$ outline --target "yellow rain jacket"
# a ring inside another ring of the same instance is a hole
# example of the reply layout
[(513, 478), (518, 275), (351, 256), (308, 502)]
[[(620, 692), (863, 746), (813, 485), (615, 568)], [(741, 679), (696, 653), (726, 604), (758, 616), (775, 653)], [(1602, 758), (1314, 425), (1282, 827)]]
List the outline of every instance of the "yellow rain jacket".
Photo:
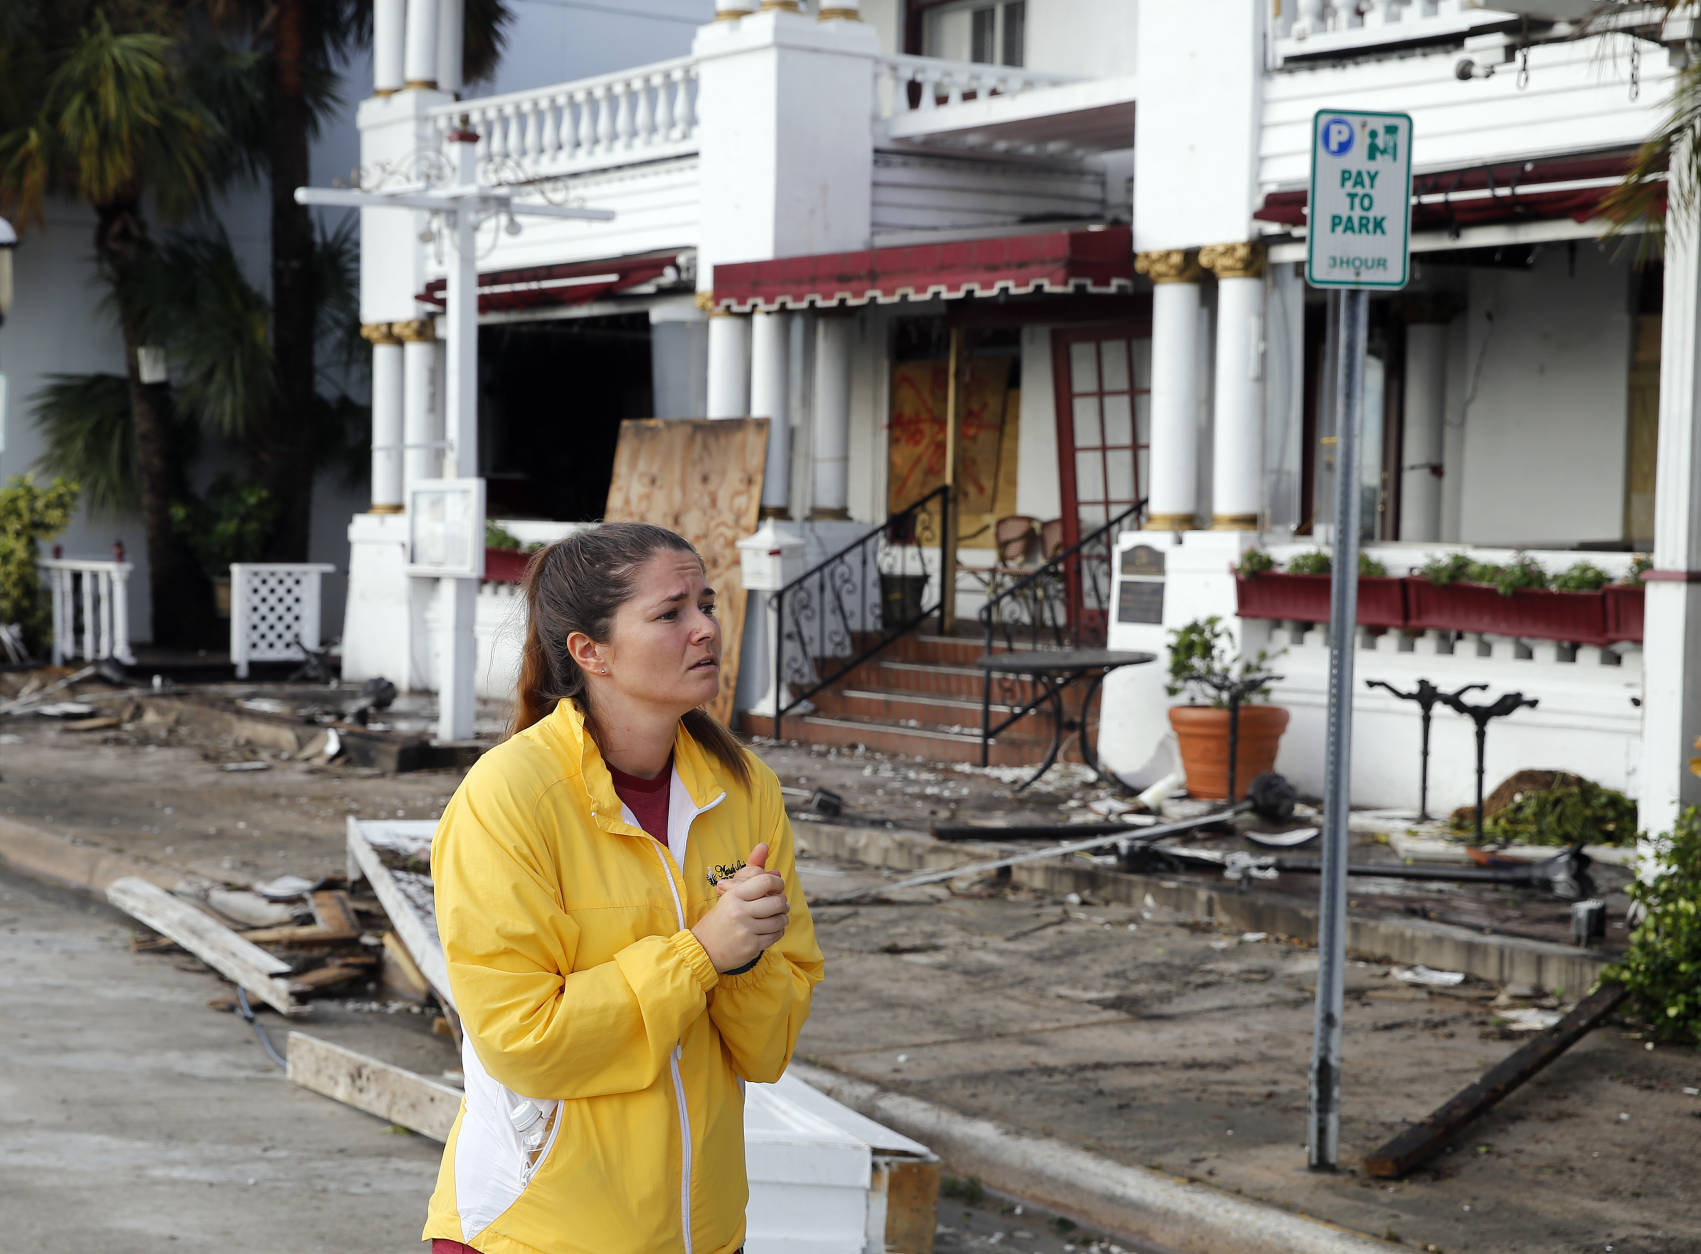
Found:
[[(728, 1254), (743, 1241), (746, 1201), (742, 1082), (776, 1082), (791, 1058), (824, 966), (797, 877), (790, 828), (775, 775), (751, 755), (748, 790), (681, 729), (675, 746), (667, 848), (634, 824), (574, 703), (562, 700), (551, 715), (486, 754), (469, 773), (442, 815), (431, 852), (437, 916), (453, 996), (464, 1027), (465, 1101), (447, 1142), (423, 1237), (461, 1241), (486, 1254)], [(689, 927), (716, 903), (713, 880), (733, 873), (762, 840), (771, 845), (766, 867), (784, 877), (790, 903), (789, 929), (745, 974), (719, 976)]]

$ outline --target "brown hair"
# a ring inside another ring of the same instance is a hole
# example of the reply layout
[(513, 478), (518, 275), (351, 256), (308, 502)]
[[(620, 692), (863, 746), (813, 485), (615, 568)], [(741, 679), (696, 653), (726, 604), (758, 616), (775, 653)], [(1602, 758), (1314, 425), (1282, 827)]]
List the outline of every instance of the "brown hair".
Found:
[[(510, 735), (515, 734), (545, 718), (562, 698), (574, 700), (594, 741), (599, 735), (584, 673), (567, 649), (567, 638), (578, 631), (599, 642), (607, 641), (615, 612), (632, 596), (636, 572), (654, 554), (662, 550), (689, 553), (702, 564), (700, 556), (688, 541), (671, 530), (644, 522), (608, 522), (549, 545), (532, 557), (525, 574), (524, 589), (528, 619)], [(728, 729), (700, 707), (687, 712), (680, 720), (690, 736), (744, 785), (749, 785), (749, 769), (741, 745)], [(723, 647), (739, 647), (739, 641), (723, 641)]]

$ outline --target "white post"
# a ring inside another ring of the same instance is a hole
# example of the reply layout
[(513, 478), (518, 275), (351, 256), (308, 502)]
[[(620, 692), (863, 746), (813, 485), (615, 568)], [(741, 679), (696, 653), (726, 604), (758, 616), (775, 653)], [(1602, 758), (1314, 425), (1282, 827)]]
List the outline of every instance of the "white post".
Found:
[(94, 572), (83, 569), (78, 575), (83, 611), (83, 638), (82, 657), (91, 661), (98, 659), (97, 646), (97, 625), (96, 621), (98, 610)]
[(134, 664), (135, 659), (130, 647), (128, 635), (128, 615), (127, 582), (132, 566), (127, 562), (120, 562), (115, 567), (111, 579), (112, 603), (113, 658), (126, 665)]
[(1183, 249), (1137, 253), (1136, 269), (1154, 282), (1149, 454), (1150, 480), (1146, 529), (1187, 531), (1197, 527), (1198, 455), (1198, 386), (1194, 363), (1198, 327), (1200, 271), (1194, 254)]
[(100, 601), (100, 611), (98, 623), (98, 640), (95, 658), (102, 659), (112, 656), (113, 641), (112, 618), (111, 573), (103, 570), (95, 573), (95, 581)]
[[(446, 288), (445, 451), (444, 472), (448, 478), (475, 478), (478, 474), (477, 413), (477, 314), (478, 290), (476, 221), (471, 205), (453, 213), (453, 243)], [(476, 692), (476, 579), (454, 578), (439, 581), (440, 663), (437, 677), (439, 702), (438, 738), (445, 741), (470, 740), (475, 730)], [(458, 129), (448, 135), (461, 188), (476, 186), (477, 134)]]
[(443, 464), (442, 429), (436, 395), (436, 349), (434, 323), (429, 317), (390, 324), (402, 345), (403, 384), (402, 395), (403, 434), (403, 502), (405, 507), (408, 492), (417, 481), (441, 477)]
[(1264, 310), (1263, 249), (1256, 241), (1205, 247), (1200, 252), (1200, 264), (1216, 273), (1218, 281), (1217, 327), (1215, 349), (1215, 403), (1211, 492), (1214, 530), (1254, 531), (1260, 529), (1262, 513), (1264, 436), (1262, 347)]
[(707, 418), (718, 419), (744, 417), (750, 414), (751, 319), (711, 309), (708, 330), (708, 357)]
[(855, 328), (853, 315), (823, 315), (817, 319), (817, 346), (815, 368), (811, 519), (825, 520), (848, 519), (848, 478), (850, 377), (852, 340)]
[(56, 567), (49, 567), (52, 601), (51, 605), (52, 637), (50, 654), (52, 666), (61, 666), (69, 651), (67, 645), (69, 634), (68, 623), (70, 616), (70, 590), (66, 572)]
[(402, 342), (388, 322), (363, 324), (361, 334), (372, 346), (371, 414), (372, 418), (371, 473), (369, 513), (400, 513), (403, 508), (404, 403), (403, 354)]
[(373, 21), (374, 94), (380, 96), (391, 95), (401, 89), (405, 80), (405, 48), (406, 0), (374, 0)]
[(1440, 539), (1444, 452), (1444, 419), (1448, 326), (1457, 308), (1450, 300), (1408, 297), (1406, 305), (1406, 340), (1399, 540), (1431, 541)]
[[(1701, 437), (1693, 418), (1701, 407), (1701, 240), (1693, 220), (1667, 232), (1663, 299), (1653, 567), (1646, 578), (1644, 674), (1654, 680), (1644, 684), (1642, 775), (1638, 819), (1641, 830), (1651, 834), (1640, 850), (1647, 857), (1658, 857), (1660, 837), (1670, 832), (1682, 809), (1701, 802), (1701, 781), (1689, 769), (1693, 741), (1701, 729), (1701, 583), (1696, 569), (1701, 566)], [(1686, 151), (1673, 154), (1671, 178), (1686, 180), (1691, 161)], [(1672, 204), (1693, 203), (1674, 187)]]
[(791, 317), (788, 313), (756, 313), (752, 317), (752, 374), (750, 410), (753, 416), (769, 418), (769, 427), (762, 497), (763, 517), (786, 517), (789, 500), (790, 453), (791, 446), (789, 366)]
[(437, 28), (439, 0), (407, 0), (405, 47), (404, 87), (411, 89), (435, 89), (437, 69)]
[(458, 95), (462, 86), (462, 75), (464, 36), (464, 15), (466, 0), (439, 0), (436, 60), (436, 85), (439, 90)]

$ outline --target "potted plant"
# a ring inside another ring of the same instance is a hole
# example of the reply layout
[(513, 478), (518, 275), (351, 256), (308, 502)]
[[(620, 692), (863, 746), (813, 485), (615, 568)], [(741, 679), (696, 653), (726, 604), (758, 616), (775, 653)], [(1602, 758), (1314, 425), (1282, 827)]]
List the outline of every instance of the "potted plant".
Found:
[[(1331, 616), (1332, 557), (1322, 549), (1297, 555), (1289, 560), (1285, 571), (1278, 572), (1271, 556), (1255, 549), (1249, 550), (1235, 570), (1237, 590), (1237, 613), (1239, 617), (1321, 623), (1327, 623)], [(1359, 559), (1357, 623), (1371, 628), (1396, 628), (1406, 626), (1405, 580), (1389, 577), (1384, 565), (1361, 553)]]
[(254, 483), (241, 484), (227, 474), (214, 480), (203, 496), (170, 503), (170, 524), (182, 536), (213, 586), (215, 609), (219, 617), (229, 619), (231, 607), (230, 565), (261, 561), (281, 511), (266, 489)]
[(1409, 628), (1419, 631), (1433, 629), (1597, 645), (1606, 643), (1604, 597), (1599, 585), (1589, 586), (1597, 575), (1603, 584), (1606, 576), (1587, 563), (1578, 563), (1560, 577), (1568, 586), (1556, 590), (1547, 572), (1526, 554), (1518, 553), (1505, 565), (1479, 563), (1463, 552), (1432, 561), (1413, 574), (1408, 586)]
[(1619, 583), (1606, 585), (1602, 590), (1606, 624), (1605, 637), (1608, 642), (1642, 642), (1644, 635), (1645, 603), (1644, 574), (1652, 567), (1651, 558), (1640, 554), (1633, 558), (1630, 568)]
[(1257, 702), (1269, 698), (1268, 682), (1279, 677), (1267, 673), (1268, 653), (1234, 657), (1228, 632), (1217, 615), (1193, 621), (1169, 633), (1169, 695), (1187, 697), (1187, 703), (1169, 709), (1190, 796), (1207, 800), (1228, 799), (1231, 789), (1230, 732), (1236, 742), (1232, 762), (1233, 800), (1243, 800), (1254, 777), (1273, 769), (1281, 735), (1290, 719), (1288, 710)]
[(528, 564), (530, 552), (518, 538), (494, 521), (486, 519), (485, 528), (485, 579), (489, 581), (512, 583), (522, 582)]

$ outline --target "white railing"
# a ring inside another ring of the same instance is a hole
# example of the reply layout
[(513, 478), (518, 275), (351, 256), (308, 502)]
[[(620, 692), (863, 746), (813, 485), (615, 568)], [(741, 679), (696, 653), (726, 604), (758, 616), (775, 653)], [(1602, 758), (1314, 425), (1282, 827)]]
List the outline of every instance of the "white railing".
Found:
[(51, 661), (55, 667), (77, 658), (95, 661), (112, 658), (129, 666), (135, 659), (129, 645), (127, 583), (133, 564), (121, 560), (57, 559), (42, 560), (38, 567), (47, 574), (52, 596), (51, 620), (52, 630)]
[(895, 55), (878, 58), (875, 64), (877, 119), (886, 120), (905, 115), (922, 115), (996, 97), (1016, 97), (1035, 90), (1081, 81), (1078, 77), (989, 64), (950, 61), (911, 55)]
[(1361, 51), (1380, 44), (1401, 43), (1457, 36), (1479, 27), (1500, 26), (1516, 19), (1516, 14), (1479, 7), (1474, 0), (1277, 0), (1270, 30), (1277, 60), (1309, 53)]
[(616, 73), (532, 90), (469, 100), (434, 108), (430, 114), (439, 139), (464, 124), (479, 135), (478, 160), (494, 182), (509, 183), (684, 155), (696, 151), (699, 120), (697, 102), (698, 66), (691, 58), (681, 58)]

